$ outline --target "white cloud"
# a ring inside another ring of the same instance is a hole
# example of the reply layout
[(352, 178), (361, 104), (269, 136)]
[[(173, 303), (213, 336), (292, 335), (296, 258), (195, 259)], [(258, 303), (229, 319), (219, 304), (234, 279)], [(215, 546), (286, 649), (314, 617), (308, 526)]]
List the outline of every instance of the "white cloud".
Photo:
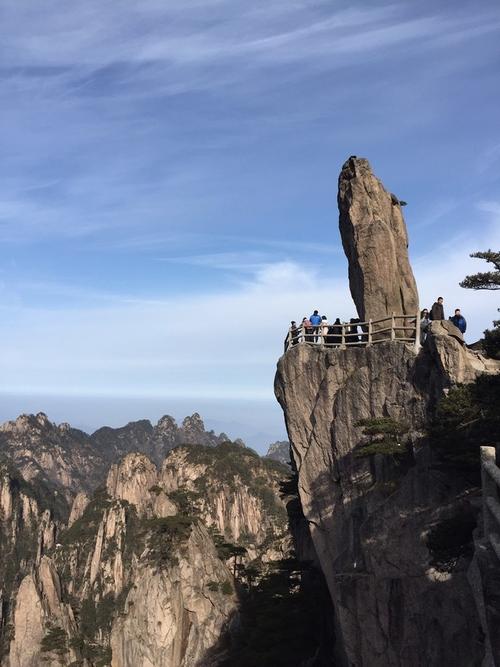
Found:
[(271, 397), (274, 365), (280, 354), (289, 321), (309, 314), (315, 307), (320, 308), (330, 316), (349, 317), (354, 311), (344, 282), (330, 281), (313, 270), (290, 262), (260, 268), (253, 279), (230, 291), (201, 296), (179, 296), (159, 302), (109, 303), (107, 307), (58, 310), (3, 308), (3, 325), (0, 335), (3, 391), (62, 391), (154, 395), (173, 394), (180, 395), (193, 394), (209, 396)]

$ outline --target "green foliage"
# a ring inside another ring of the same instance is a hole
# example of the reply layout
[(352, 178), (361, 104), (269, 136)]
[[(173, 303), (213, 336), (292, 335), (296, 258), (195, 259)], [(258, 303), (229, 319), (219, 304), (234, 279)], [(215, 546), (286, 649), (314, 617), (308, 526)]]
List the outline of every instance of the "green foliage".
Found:
[(149, 534), (147, 543), (148, 549), (148, 562), (159, 568), (177, 564), (176, 549), (180, 543), (186, 540), (191, 533), (193, 523), (194, 519), (190, 516), (178, 515), (161, 518), (154, 518), (147, 521), (146, 528)]
[(49, 629), (48, 631), (41, 641), (41, 649), (42, 653), (53, 652), (62, 655), (68, 652), (68, 644), (66, 631), (59, 627), (56, 626)]
[(186, 489), (178, 489), (169, 493), (169, 497), (178, 507), (181, 514), (190, 515), (196, 514), (198, 510), (197, 503), (200, 497), (200, 494)]
[(111, 505), (111, 500), (104, 488), (97, 490), (81, 517), (76, 521), (66, 530), (60, 536), (60, 543), (66, 546), (75, 545), (83, 545), (93, 540), (105, 509)]
[(460, 287), (477, 290), (496, 290), (500, 289), (500, 252), (495, 252), (490, 249), (490, 250), (483, 252), (476, 252), (470, 255), (471, 257), (476, 258), (483, 259), (487, 262), (492, 264), (495, 269), (493, 271), (485, 272), (469, 275), (460, 283)]
[(220, 589), (222, 594), (227, 595), (232, 595), (233, 593), (233, 587), (230, 581), (226, 580), (221, 584)]
[(480, 446), (500, 444), (500, 375), (482, 375), (473, 383), (455, 387), (439, 402), (430, 431), (431, 445), (446, 466), (452, 466), (472, 474), (474, 482), (479, 483), (480, 461)]
[(407, 443), (403, 440), (403, 436), (409, 431), (409, 426), (392, 419), (383, 417), (385, 418), (362, 419), (354, 425), (358, 427), (363, 427), (363, 437), (368, 438), (368, 442), (361, 445), (355, 452), (355, 457), (360, 458), (377, 454), (386, 455), (391, 455), (397, 457), (405, 456), (408, 452), (408, 448)]
[(158, 485), (153, 485), (153, 486), (149, 488), (149, 492), (153, 493), (157, 496), (164, 490)]
[(21, 493), (35, 500), (41, 510), (49, 510), (54, 518), (62, 521), (66, 521), (69, 514), (69, 505), (63, 494), (58, 491), (55, 485), (46, 480), (43, 480), (38, 477), (34, 478), (30, 482), (26, 481), (14, 465), (4, 454), (0, 453), (0, 471), (6, 472), (11, 479), (12, 491), (14, 496), (19, 496)]
[(209, 583), (207, 585), (208, 589), (213, 592), (217, 592), (219, 589), (219, 583), (215, 581), (209, 581)]
[(322, 615), (324, 611), (323, 601), (318, 598), (314, 591), (308, 592), (297, 584), (301, 576), (301, 566), (295, 559), (276, 562), (267, 572), (259, 571), (262, 576), (250, 586), (247, 593), (240, 590), (240, 610), (241, 624), (239, 632), (235, 635), (227, 656), (222, 663), (222, 667), (290, 667), (301, 664), (331, 665), (329, 661), (322, 662), (314, 659), (319, 643), (318, 635), (324, 622)]
[(278, 462), (260, 457), (254, 450), (229, 442), (224, 442), (215, 447), (201, 446), (184, 446), (188, 454), (188, 458), (192, 463), (206, 465), (208, 471), (194, 482), (198, 493), (190, 496), (188, 491), (185, 498), (179, 497), (184, 506), (180, 508), (187, 513), (196, 513), (196, 502), (200, 496), (206, 495), (211, 485), (215, 486), (223, 484), (233, 490), (236, 489), (238, 480), (249, 488), (252, 493), (259, 498), (266, 513), (281, 522), (286, 521), (286, 512), (282, 504), (278, 502), (272, 490), (273, 479), (278, 481), (279, 477), (289, 473), (289, 469)]
[(488, 357), (499, 360), (500, 358), (500, 320), (496, 320), (493, 322), (494, 328), (492, 329), (484, 331), (483, 347), (486, 354)]

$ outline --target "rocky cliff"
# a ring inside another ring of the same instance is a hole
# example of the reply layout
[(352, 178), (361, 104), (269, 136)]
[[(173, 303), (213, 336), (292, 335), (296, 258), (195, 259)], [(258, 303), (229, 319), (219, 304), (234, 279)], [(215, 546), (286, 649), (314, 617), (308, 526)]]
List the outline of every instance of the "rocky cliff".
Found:
[(266, 456), (268, 458), (277, 461), (285, 465), (290, 465), (290, 443), (287, 441), (277, 441), (271, 444), (270, 443)]
[(224, 433), (217, 435), (212, 431), (206, 431), (203, 421), (198, 413), (186, 417), (180, 427), (172, 417), (165, 415), (154, 426), (147, 420), (139, 420), (118, 428), (102, 427), (90, 435), (72, 427), (66, 423), (56, 425), (43, 412), (36, 415), (21, 415), (17, 419), (0, 425), (0, 456), (14, 464), (25, 480), (40, 480), (62, 493), (69, 504), (79, 492), (89, 493), (105, 480), (109, 466), (130, 452), (142, 452), (159, 465), (170, 451), (179, 444), (198, 444), (206, 446), (215, 446), (229, 439)]
[(338, 198), (340, 231), (344, 250), (349, 262), (349, 282), (352, 296), (361, 320), (365, 321), (369, 318), (375, 320), (396, 314), (416, 315), (419, 306), (417, 288), (408, 257), (408, 236), (402, 213), (400, 200), (385, 189), (380, 180), (373, 173), (367, 159), (351, 156), (343, 166), (339, 178)]
[(171, 450), (159, 469), (145, 454), (134, 451), (110, 466), (104, 485), (93, 493), (77, 492), (70, 507), (58, 504), (62, 494), (36, 477), (29, 483), (8, 463), (0, 471), (0, 558), (10, 565), (0, 573), (0, 642), (2, 667), (34, 667), (40, 664), (127, 667), (188, 667), (223, 664), (231, 641), (227, 635), (238, 616), (238, 598), (245, 589), (245, 563), (252, 579), (268, 562), (286, 558), (290, 552), (286, 513), (278, 482), (288, 471), (278, 463), (266, 460), (239, 444), (226, 442), (216, 446), (188, 445)]
[[(477, 523), (479, 503), (477, 484), (442, 462), (427, 435), (439, 401), (452, 386), (472, 381), (484, 372), (499, 372), (500, 366), (465, 348), (460, 333), (448, 322), (432, 324), (425, 346), (417, 353), (413, 347), (397, 341), (345, 349), (302, 344), (289, 349), (278, 363), (274, 392), (282, 406), (297, 472), (300, 503), (332, 601), (336, 640), (330, 648), (335, 664), (359, 667), (480, 665), (485, 653), (485, 641), (468, 574), (472, 553), (472, 533)], [(399, 206), (373, 175), (366, 160), (352, 158), (344, 165), (339, 183), (339, 201), (343, 241), (349, 261), (350, 286), (361, 318), (380, 317), (391, 311), (417, 312), (416, 290), (406, 252), (407, 236)], [(377, 427), (393, 428), (394, 440), (367, 438), (367, 433), (377, 433)], [(300, 521), (296, 529), (308, 548)]]

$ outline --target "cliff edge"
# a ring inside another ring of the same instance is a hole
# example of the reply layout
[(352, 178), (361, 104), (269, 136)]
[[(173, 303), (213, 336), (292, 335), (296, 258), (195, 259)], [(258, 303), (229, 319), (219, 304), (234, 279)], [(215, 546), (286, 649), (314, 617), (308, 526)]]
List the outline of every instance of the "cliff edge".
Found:
[[(440, 397), (456, 383), (472, 382), (480, 373), (500, 371), (500, 365), (466, 349), (457, 328), (445, 321), (432, 323), (425, 346), (419, 350), (398, 340), (344, 348), (302, 343), (291, 348), (279, 359), (274, 391), (283, 410), (297, 472), (300, 501), (333, 604), (336, 641), (331, 649), (336, 665), (387, 667), (471, 666), (481, 664), (485, 651), (484, 637), (468, 576), (472, 554), (469, 549), (480, 506), (477, 487), (440, 464), (426, 434)], [(400, 209), (373, 175), (366, 160), (351, 158), (341, 170), (339, 204), (352, 293), (361, 318), (384, 316), (388, 311), (417, 312), (417, 292), (407, 254), (407, 235)], [(363, 451), (364, 435), (361, 421), (384, 419), (407, 427), (401, 452)], [(378, 248), (384, 247), (391, 266), (379, 269)], [(455, 548), (452, 554), (446, 552), (446, 540), (453, 534)]]

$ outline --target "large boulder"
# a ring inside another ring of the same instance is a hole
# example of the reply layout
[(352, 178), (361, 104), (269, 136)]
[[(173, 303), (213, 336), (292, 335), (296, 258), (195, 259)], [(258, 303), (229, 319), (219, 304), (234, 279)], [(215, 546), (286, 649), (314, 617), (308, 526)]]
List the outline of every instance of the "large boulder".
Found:
[(418, 292), (408, 257), (408, 236), (401, 209), (401, 204), (397, 197), (386, 190), (380, 180), (373, 174), (368, 160), (351, 156), (343, 166), (339, 178), (338, 203), (340, 215), (339, 224), (343, 247), (349, 263), (349, 280), (351, 293), (361, 320), (385, 318), (393, 313), (415, 315), (418, 311)]

